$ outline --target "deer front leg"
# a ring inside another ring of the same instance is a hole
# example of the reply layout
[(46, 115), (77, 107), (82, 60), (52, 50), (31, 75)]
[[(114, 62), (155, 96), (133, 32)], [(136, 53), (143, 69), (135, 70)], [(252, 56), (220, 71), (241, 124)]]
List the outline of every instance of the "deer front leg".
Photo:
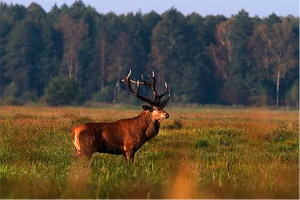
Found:
[(129, 151), (125, 152), (125, 159), (127, 163), (133, 162), (134, 160), (134, 152), (132, 151)]
[(127, 163), (132, 162), (133, 162), (134, 158), (134, 156), (135, 152), (134, 152), (133, 148), (129, 148), (125, 146), (124, 147), (124, 156), (125, 160)]

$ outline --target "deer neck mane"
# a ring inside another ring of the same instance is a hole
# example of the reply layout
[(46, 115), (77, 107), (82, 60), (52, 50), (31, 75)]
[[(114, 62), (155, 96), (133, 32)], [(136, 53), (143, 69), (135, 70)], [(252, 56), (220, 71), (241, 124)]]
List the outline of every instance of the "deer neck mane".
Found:
[(136, 117), (138, 118), (140, 122), (140, 127), (146, 132), (144, 133), (147, 140), (152, 138), (158, 134), (159, 128), (159, 121), (154, 119), (149, 111), (142, 111), (142, 113), (138, 116)]

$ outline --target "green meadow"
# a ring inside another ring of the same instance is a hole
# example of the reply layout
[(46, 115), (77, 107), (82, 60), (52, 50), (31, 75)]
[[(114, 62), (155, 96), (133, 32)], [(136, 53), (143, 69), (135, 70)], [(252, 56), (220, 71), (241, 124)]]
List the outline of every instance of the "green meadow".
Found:
[(288, 198), (299, 198), (299, 111), (271, 110), (255, 108), (234, 109), (226, 108), (182, 108), (166, 107), (166, 111), (170, 114), (170, 118), (161, 122), (161, 127), (158, 135), (148, 143), (144, 144), (136, 154), (134, 163), (127, 164), (122, 156), (95, 153), (89, 163), (83, 159), (79, 159), (74, 156), (74, 149), (71, 139), (71, 132), (73, 127), (83, 122), (106, 122), (137, 116), (143, 110), (139, 108), (114, 107), (104, 108), (64, 107), (53, 108), (47, 107), (29, 107), (1, 106), (0, 111), (0, 198), (148, 198), (152, 199), (161, 198)]

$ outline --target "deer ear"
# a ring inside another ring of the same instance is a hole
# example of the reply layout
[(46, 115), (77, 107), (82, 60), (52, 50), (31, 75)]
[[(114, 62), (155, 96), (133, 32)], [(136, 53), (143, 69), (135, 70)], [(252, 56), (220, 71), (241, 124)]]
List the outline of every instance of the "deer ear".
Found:
[(143, 110), (147, 110), (152, 111), (152, 107), (147, 105), (142, 105)]

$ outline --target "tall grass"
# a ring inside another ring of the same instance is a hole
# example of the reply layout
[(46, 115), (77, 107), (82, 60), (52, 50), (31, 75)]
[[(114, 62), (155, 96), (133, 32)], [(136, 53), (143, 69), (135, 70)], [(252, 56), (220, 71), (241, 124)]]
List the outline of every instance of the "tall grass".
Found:
[(166, 108), (170, 115), (170, 119), (163, 121), (158, 136), (143, 146), (136, 154), (135, 162), (131, 164), (124, 163), (124, 157), (105, 154), (95, 154), (90, 162), (75, 158), (70, 134), (73, 127), (78, 124), (90, 121), (112, 121), (123, 118), (132, 117), (139, 114), (139, 110), (106, 108), (98, 109), (78, 108), (0, 107), (0, 198), (299, 198), (299, 124), (298, 111), (275, 111), (252, 109), (213, 109), (209, 108), (191, 109)]

